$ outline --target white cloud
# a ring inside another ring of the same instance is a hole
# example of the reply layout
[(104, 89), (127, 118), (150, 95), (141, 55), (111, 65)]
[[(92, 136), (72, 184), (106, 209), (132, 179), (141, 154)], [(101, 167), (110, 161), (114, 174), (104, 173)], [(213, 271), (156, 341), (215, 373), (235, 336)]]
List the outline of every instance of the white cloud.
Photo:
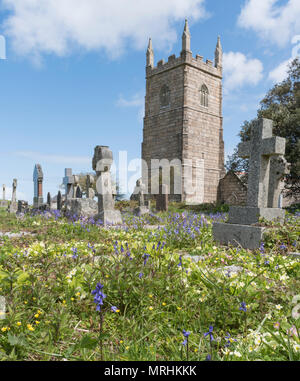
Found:
[(5, 34), (11, 38), (14, 49), (21, 55), (27, 55), (38, 59), (43, 54), (54, 54), (61, 56), (68, 54), (76, 47), (88, 51), (103, 49), (112, 57), (117, 57), (129, 47), (137, 49), (145, 49), (148, 37), (152, 36), (154, 47), (166, 48), (176, 41), (176, 34), (173, 23), (188, 17), (191, 21), (206, 17), (207, 15), (204, 8), (204, 0), (112, 0), (3, 0), (3, 6), (10, 11), (3, 25)]
[(299, 34), (300, 30), (300, 0), (289, 0), (284, 3), (286, 4), (280, 4), (278, 0), (248, 0), (243, 7), (238, 19), (238, 25), (243, 28), (247, 29), (251, 29), (258, 33), (261, 38), (276, 44), (281, 47), (290, 42), (290, 41), (295, 34)]
[(228, 53), (224, 53), (223, 60), (224, 82), (224, 90), (225, 94), (234, 89), (240, 88), (245, 85), (257, 85), (263, 77), (263, 65), (261, 61), (257, 59), (249, 59), (243, 54), (239, 52), (230, 52)]
[(287, 78), (288, 73), (289, 65), (292, 61), (292, 59), (290, 59), (285, 61), (284, 61), (269, 73), (269, 79), (273, 81), (274, 83), (278, 83), (281, 82)]
[(48, 155), (37, 152), (29, 151), (19, 151), (14, 153), (14, 155), (21, 157), (35, 160), (35, 162), (45, 162), (58, 164), (75, 165), (80, 164), (84, 165), (87, 164), (91, 164), (91, 159), (90, 157), (82, 156), (76, 156), (52, 155)]
[(126, 108), (130, 107), (134, 107), (138, 108), (138, 120), (140, 121), (143, 119), (144, 115), (144, 107), (145, 99), (144, 101), (144, 96), (141, 91), (140, 93), (139, 93), (134, 94), (131, 98), (126, 99), (122, 96), (124, 95), (120, 95), (118, 100), (117, 101), (117, 106), (120, 107), (126, 107)]

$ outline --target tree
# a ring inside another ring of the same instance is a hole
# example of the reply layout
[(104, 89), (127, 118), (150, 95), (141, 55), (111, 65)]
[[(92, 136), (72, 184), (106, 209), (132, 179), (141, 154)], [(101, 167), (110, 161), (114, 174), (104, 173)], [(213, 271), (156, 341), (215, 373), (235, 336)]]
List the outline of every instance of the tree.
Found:
[[(257, 118), (265, 118), (272, 119), (274, 123), (273, 131), (274, 135), (286, 138), (286, 152), (285, 156), (287, 161), (291, 164), (290, 173), (287, 177), (286, 186), (289, 194), (300, 194), (300, 60), (297, 58), (291, 62), (289, 67), (288, 76), (284, 81), (276, 85), (267, 93), (265, 97), (260, 103), (261, 107), (257, 113)], [(236, 149), (233, 155), (229, 157), (226, 166), (227, 170), (235, 170), (241, 168), (248, 170), (246, 161), (238, 157)], [(239, 135), (242, 141), (249, 140), (251, 127), (255, 120), (243, 123)]]

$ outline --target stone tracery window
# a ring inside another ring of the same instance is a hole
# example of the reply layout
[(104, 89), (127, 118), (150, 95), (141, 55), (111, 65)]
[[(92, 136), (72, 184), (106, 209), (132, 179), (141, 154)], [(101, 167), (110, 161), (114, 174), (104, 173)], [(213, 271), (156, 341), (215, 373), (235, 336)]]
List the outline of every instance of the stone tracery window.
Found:
[(169, 106), (170, 102), (170, 90), (168, 86), (167, 85), (163, 85), (160, 92), (160, 106), (163, 107)]
[(209, 92), (207, 86), (204, 84), (203, 84), (200, 91), (200, 102), (201, 106), (208, 107), (208, 100)]

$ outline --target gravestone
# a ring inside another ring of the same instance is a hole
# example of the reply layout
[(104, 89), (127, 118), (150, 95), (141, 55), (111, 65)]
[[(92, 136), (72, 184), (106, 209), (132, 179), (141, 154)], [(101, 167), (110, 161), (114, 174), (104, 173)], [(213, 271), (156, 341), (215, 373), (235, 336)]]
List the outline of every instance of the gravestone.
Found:
[(0, 202), (0, 207), (5, 208), (9, 207), (8, 206), (8, 201), (6, 201), (6, 185), (3, 184), (3, 197), (1, 201)]
[(57, 210), (61, 210), (62, 206), (62, 198), (60, 190), (57, 195)]
[(19, 200), (18, 203), (17, 213), (24, 213), (28, 212), (29, 209), (28, 202), (23, 200)]
[(94, 199), (95, 195), (95, 191), (94, 191), (93, 187), (92, 187), (95, 181), (94, 177), (91, 175), (87, 175), (86, 180), (86, 197), (89, 199)]
[[(229, 213), (228, 223), (214, 223), (213, 228), (213, 233), (214, 239), (224, 244), (240, 245), (245, 248), (250, 249), (255, 249), (259, 247), (266, 229), (265, 227), (258, 226), (260, 217), (269, 222), (277, 220), (280, 224), (284, 222), (285, 211), (276, 207), (278, 202), (278, 189), (280, 186), (280, 181), (274, 181), (270, 178), (271, 174), (271, 160), (273, 156), (282, 157), (285, 152), (285, 139), (280, 137), (273, 137), (272, 134), (273, 121), (266, 119), (259, 119), (251, 130), (251, 140), (240, 144), (238, 148), (239, 157), (249, 158), (249, 170), (247, 200), (247, 207), (230, 206)], [(282, 172), (282, 165), (279, 161), (273, 160), (273, 167), (272, 172)]]
[(49, 191), (47, 194), (47, 205), (50, 210), (51, 208), (51, 196)]
[(72, 169), (70, 168), (65, 168), (65, 176), (63, 179), (63, 184), (65, 187), (65, 200), (68, 200), (73, 198), (73, 191), (74, 177), (72, 174)]
[(96, 186), (98, 201), (98, 213), (97, 218), (101, 219), (104, 225), (109, 224), (122, 224), (121, 214), (119, 210), (115, 210), (114, 205), (115, 205), (113, 195), (112, 183), (111, 178), (110, 169), (113, 162), (113, 156), (111, 151), (108, 146), (96, 146), (94, 151), (94, 155), (92, 163), (93, 168), (96, 172)]
[(134, 215), (135, 213), (138, 217), (139, 216), (150, 213), (149, 212), (149, 209), (146, 207), (145, 203), (145, 199), (144, 195), (146, 188), (141, 179), (138, 179), (136, 182), (135, 193), (136, 191), (139, 206), (134, 211)]
[(43, 172), (40, 164), (36, 164), (34, 168), (33, 176), (34, 188), (33, 208), (38, 208), (43, 205)]
[(17, 185), (17, 179), (13, 179), (12, 190), (12, 195), (11, 202), (8, 209), (9, 213), (16, 213), (17, 211), (16, 191)]
[(168, 187), (166, 184), (162, 184), (161, 186), (160, 184), (160, 193), (156, 195), (156, 210), (159, 211), (168, 211)]

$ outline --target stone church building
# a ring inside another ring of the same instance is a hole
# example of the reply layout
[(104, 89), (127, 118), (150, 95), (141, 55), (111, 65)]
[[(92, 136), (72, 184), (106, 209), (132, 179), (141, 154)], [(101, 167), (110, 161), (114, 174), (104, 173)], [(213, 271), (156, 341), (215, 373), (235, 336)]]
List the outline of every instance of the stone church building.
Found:
[[(179, 57), (171, 55), (166, 63), (162, 59), (154, 67), (154, 54), (150, 38), (147, 53), (146, 80), (145, 112), (143, 133), (142, 158), (147, 165), (142, 170), (143, 183), (147, 185), (150, 194), (158, 193), (153, 191), (154, 173), (157, 174), (163, 160), (171, 162), (171, 174), (169, 180), (170, 200), (183, 201), (190, 203), (209, 203), (217, 200), (220, 179), (225, 176), (224, 161), (223, 122), (222, 113), (222, 49), (220, 39), (218, 37), (214, 63), (210, 60), (204, 61), (202, 56), (193, 57), (191, 50), (191, 37), (187, 21), (186, 19), (182, 40), (182, 50)], [(174, 179), (179, 172), (179, 187), (174, 185)], [(172, 167), (172, 163), (181, 163), (181, 165)], [(163, 176), (159, 183), (166, 183)]]

